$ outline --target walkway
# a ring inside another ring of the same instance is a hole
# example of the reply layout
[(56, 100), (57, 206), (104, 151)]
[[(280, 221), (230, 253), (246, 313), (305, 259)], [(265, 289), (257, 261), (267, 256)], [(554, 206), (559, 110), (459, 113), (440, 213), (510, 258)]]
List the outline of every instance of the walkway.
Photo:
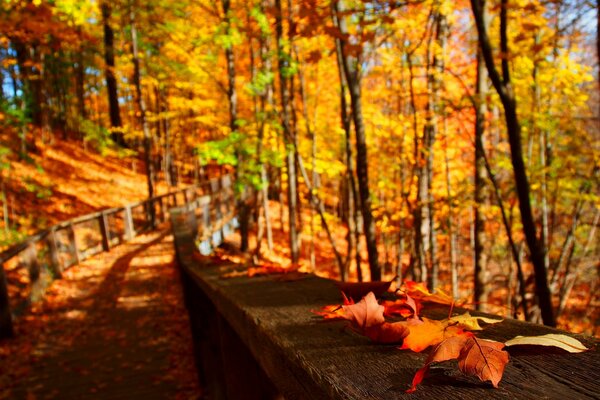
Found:
[(106, 253), (93, 257), (66, 271), (62, 280), (55, 281), (42, 303), (32, 308), (28, 314), (16, 320), (16, 338), (0, 342), (0, 399), (86, 399), (91, 398), (114, 399), (197, 399), (201, 397), (193, 355), (191, 334), (178, 274), (173, 262), (172, 236), (166, 231), (141, 236)]

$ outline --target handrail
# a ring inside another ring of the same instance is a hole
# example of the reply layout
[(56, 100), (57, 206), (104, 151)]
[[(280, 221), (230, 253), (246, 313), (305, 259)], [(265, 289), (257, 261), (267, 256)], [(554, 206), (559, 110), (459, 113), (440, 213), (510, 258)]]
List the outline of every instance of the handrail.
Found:
[[(26, 302), (30, 303), (34, 295), (43, 295), (47, 285), (38, 278), (44, 272), (53, 278), (60, 278), (64, 270), (98, 253), (110, 250), (115, 240), (121, 243), (131, 240), (140, 232), (155, 228), (151, 222), (158, 220), (163, 222), (167, 220), (171, 208), (178, 206), (178, 196), (183, 195), (183, 201), (179, 204), (189, 204), (207, 193), (213, 194), (225, 187), (230, 188), (232, 179), (229, 173), (181, 189), (117, 207), (108, 208), (64, 221), (37, 232), (0, 253), (0, 338), (13, 336), (12, 315), (15, 310), (10, 308), (5, 264), (18, 256), (22, 255), (18, 269), (24, 267), (29, 269), (31, 291), (39, 292), (26, 296)], [(100, 239), (95, 244), (83, 249), (83, 244), (77, 238), (76, 227), (91, 222), (98, 225), (91, 230), (99, 234)], [(122, 214), (122, 227), (111, 226), (110, 217), (117, 217)], [(66, 243), (58, 241), (58, 233), (66, 231)], [(142, 218), (134, 218), (134, 211), (143, 206)], [(49, 254), (50, 259), (46, 264), (40, 263), (40, 255), (46, 258)], [(64, 262), (60, 256), (66, 252), (71, 261)], [(36, 248), (40, 245), (47, 250), (41, 252)], [(150, 217), (153, 213), (155, 218)]]

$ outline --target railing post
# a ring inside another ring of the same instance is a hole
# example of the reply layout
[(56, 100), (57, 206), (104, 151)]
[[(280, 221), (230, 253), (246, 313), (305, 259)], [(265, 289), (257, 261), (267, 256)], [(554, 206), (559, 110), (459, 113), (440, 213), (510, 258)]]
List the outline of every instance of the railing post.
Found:
[(162, 196), (158, 198), (158, 199), (160, 210), (160, 216), (161, 222), (164, 222), (166, 219), (166, 214), (164, 209), (163, 196)]
[(5, 274), (4, 269), (4, 262), (0, 266), (0, 339), (5, 338), (14, 337), (14, 332), (12, 322), (12, 318), (9, 301), (7, 283)]
[(58, 247), (56, 241), (56, 235), (55, 228), (52, 226), (46, 240), (50, 253), (50, 258), (52, 267), (52, 271), (56, 279), (62, 278), (62, 274), (63, 270), (60, 260), (58, 252)]
[(110, 250), (110, 233), (107, 216), (105, 212), (102, 212), (99, 217), (99, 221), (100, 229), (102, 237), (102, 247), (105, 252)]
[(126, 205), (124, 208), (124, 216), (125, 236), (126, 240), (130, 240), (134, 238), (135, 236), (135, 230), (134, 228), (132, 214), (131, 205)]
[(67, 228), (68, 232), (68, 238), (72, 255), (75, 260), (75, 264), (79, 264), (81, 260), (80, 261), (81, 256), (79, 251), (73, 225), (72, 223), (69, 223)]

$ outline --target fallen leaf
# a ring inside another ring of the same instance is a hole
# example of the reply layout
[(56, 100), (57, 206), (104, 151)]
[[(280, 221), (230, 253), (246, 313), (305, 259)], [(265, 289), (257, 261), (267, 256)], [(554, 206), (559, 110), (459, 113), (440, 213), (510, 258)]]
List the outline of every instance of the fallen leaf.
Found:
[(387, 344), (392, 344), (401, 342), (409, 333), (408, 328), (404, 324), (400, 322), (392, 323), (385, 322), (382, 324), (367, 328), (364, 331), (364, 335), (373, 341), (378, 343)]
[(400, 349), (408, 349), (416, 352), (420, 352), (431, 346), (437, 345), (447, 339), (455, 336), (464, 335), (465, 333), (463, 329), (455, 325), (451, 325), (448, 319), (441, 321), (424, 318), (422, 321), (413, 319), (400, 323), (405, 324), (409, 331), (409, 333), (405, 339)]
[(467, 341), (470, 337), (469, 335), (461, 335), (457, 336), (451, 337), (438, 344), (430, 353), (423, 367), (417, 371), (413, 379), (411, 388), (406, 391), (407, 393), (411, 393), (415, 391), (417, 386), (422, 382), (428, 371), (430, 366), (434, 362), (440, 362), (458, 358), (462, 349)]
[(420, 282), (419, 283), (412, 281), (406, 280), (408, 281), (404, 281), (404, 285), (405, 293), (410, 296), (414, 299), (419, 300), (425, 302), (431, 302), (448, 305), (455, 303), (455, 300), (449, 295), (439, 288), (436, 289), (436, 293), (431, 293), (427, 288), (424, 283)]
[(388, 291), (391, 285), (395, 278), (388, 282), (384, 281), (362, 282), (349, 282), (335, 282), (335, 284), (339, 290), (346, 294), (349, 298), (357, 299), (365, 297), (369, 292), (373, 292), (376, 297), (380, 297), (384, 293)]
[(473, 331), (474, 330), (482, 330), (483, 328), (479, 325), (479, 321), (489, 324), (493, 324), (498, 323), (504, 321), (501, 319), (494, 319), (485, 317), (477, 316), (471, 316), (469, 312), (463, 314), (449, 318), (449, 323), (454, 323), (458, 326), (467, 330)]
[(505, 347), (504, 343), (482, 339), (478, 339), (472, 335), (466, 342), (459, 356), (459, 361), (458, 365), (460, 370), (467, 375), (473, 375), (478, 377), (483, 381), (490, 380), (493, 386), (497, 388), (502, 377), (505, 366), (508, 362), (509, 356), (507, 352), (502, 349)]
[(383, 301), (382, 304), (385, 309), (383, 314), (390, 317), (395, 316), (400, 316), (406, 318), (410, 317), (414, 318), (418, 318), (420, 312), (421, 306), (420, 302), (417, 302), (411, 297), (407, 294), (405, 299), (399, 299), (395, 301)]
[(507, 347), (512, 346), (524, 345), (547, 346), (556, 347), (572, 353), (579, 353), (588, 350), (581, 342), (574, 338), (561, 334), (545, 334), (547, 335), (535, 336), (518, 336), (504, 343)]
[[(375, 342), (387, 344), (400, 343), (410, 332), (403, 322), (389, 323), (385, 321), (384, 314), (384, 307), (378, 303), (373, 292), (369, 292), (360, 302), (352, 305), (346, 305), (342, 306), (344, 318), (350, 321), (352, 329), (356, 332), (367, 337)], [(349, 302), (351, 299), (345, 299)]]
[(352, 324), (357, 328), (361, 330), (377, 325), (383, 324), (385, 320), (383, 313), (384, 309), (377, 301), (373, 292), (369, 292), (361, 301), (355, 304), (342, 306), (345, 318), (351, 321)]

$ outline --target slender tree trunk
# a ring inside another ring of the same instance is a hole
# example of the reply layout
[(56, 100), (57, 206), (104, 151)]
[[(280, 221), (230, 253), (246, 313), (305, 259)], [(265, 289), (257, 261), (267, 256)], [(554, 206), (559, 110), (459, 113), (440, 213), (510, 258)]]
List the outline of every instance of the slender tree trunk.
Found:
[[(87, 113), (85, 105), (85, 67), (84, 63), (85, 57), (85, 49), (83, 45), (80, 45), (79, 50), (77, 53), (76, 58), (75, 76), (76, 82), (76, 89), (77, 103), (78, 117), (82, 119), (87, 119)], [(78, 124), (79, 127), (79, 121)]]
[(115, 76), (114, 43), (114, 33), (110, 24), (111, 14), (112, 10), (108, 2), (104, 1), (100, 5), (101, 9), (104, 33), (104, 48), (105, 70), (105, 78), (108, 95), (109, 111), (111, 126), (111, 137), (115, 143), (121, 146), (125, 145), (123, 134), (121, 130), (122, 124), (118, 100), (117, 85)]
[[(236, 77), (234, 53), (233, 47), (230, 43), (225, 46), (225, 54), (227, 69), (227, 93), (229, 108), (229, 127), (232, 134), (237, 131), (238, 127), (237, 104)], [(241, 196), (241, 193), (236, 193), (237, 197), (236, 201), (240, 223), (240, 250), (245, 252), (248, 248), (248, 241), (249, 227), (250, 211), (249, 207)], [(221, 0), (224, 22), (226, 26), (226, 35), (231, 36), (230, 0)], [(240, 149), (236, 146), (235, 150), (237, 161), (235, 176), (238, 187), (242, 181), (242, 173), (245, 161), (242, 156)]]
[(471, 0), (473, 12), (476, 22), (482, 54), (491, 80), (503, 104), (511, 154), (511, 159), (519, 203), (523, 231), (530, 253), (531, 260), (534, 268), (537, 298), (539, 303), (544, 324), (551, 326), (556, 325), (550, 291), (547, 280), (547, 273), (544, 262), (544, 255), (545, 251), (537, 236), (535, 223), (531, 207), (530, 196), (530, 189), (522, 153), (521, 128), (517, 114), (517, 105), (510, 78), (508, 59), (507, 10), (507, 0), (501, 0), (500, 21), (500, 51), (505, 55), (502, 60), (502, 78), (498, 72), (495, 65), (491, 46), (483, 18), (483, 9), (485, 9), (485, 0)]
[(287, 77), (289, 65), (288, 58), (283, 42), (283, 21), (281, 0), (275, 0), (275, 26), (278, 55), (279, 84), (281, 104), (281, 119), (284, 137), (288, 183), (287, 188), (288, 208), (289, 239), (291, 260), (293, 264), (297, 264), (299, 260), (299, 249), (298, 236), (296, 222), (296, 202), (297, 198), (296, 189), (296, 165), (294, 145), (290, 123), (290, 100), (289, 87)]
[[(135, 13), (133, 7), (130, 10), (130, 21), (132, 56), (132, 60), (134, 69), (133, 74), (133, 83), (135, 87), (135, 102), (137, 106), (139, 114), (139, 123), (142, 125), (143, 135), (144, 159), (146, 167), (146, 172), (148, 195), (149, 199), (154, 197), (154, 170), (152, 160), (152, 144), (150, 130), (147, 122), (146, 113), (146, 105), (142, 94), (141, 81), (140, 64), (138, 50), (138, 42), (137, 31), (135, 21)], [(152, 205), (147, 211), (148, 213), (150, 225), (154, 227), (156, 223), (155, 216), (155, 210)]]
[[(474, 254), (473, 258), (474, 264), (474, 301), (476, 309), (481, 310), (483, 309), (488, 297), (486, 261), (484, 249), (485, 237), (485, 226), (484, 215), (482, 208), (485, 202), (485, 150), (484, 146), (485, 116), (487, 109), (486, 103), (487, 89), (487, 76), (485, 71), (485, 67), (480, 50), (477, 50), (477, 67), (475, 109), (475, 158), (474, 195), (475, 200), (474, 211)], [(483, 17), (487, 22), (487, 14)]]
[[(341, 49), (344, 73), (350, 94), (352, 116), (355, 132), (357, 153), (356, 162), (356, 171), (358, 179), (358, 186), (360, 198), (360, 204), (363, 223), (363, 229), (367, 248), (371, 278), (372, 281), (376, 281), (381, 280), (381, 268), (379, 264), (377, 244), (375, 230), (375, 223), (371, 209), (371, 199), (369, 185), (368, 162), (365, 126), (362, 111), (362, 101), (360, 77), (360, 64), (358, 59), (354, 59), (348, 56), (345, 51), (345, 42), (341, 41)], [(346, 32), (344, 21), (338, 17), (344, 11), (338, 1), (333, 1), (332, 5), (336, 22), (343, 35)]]

